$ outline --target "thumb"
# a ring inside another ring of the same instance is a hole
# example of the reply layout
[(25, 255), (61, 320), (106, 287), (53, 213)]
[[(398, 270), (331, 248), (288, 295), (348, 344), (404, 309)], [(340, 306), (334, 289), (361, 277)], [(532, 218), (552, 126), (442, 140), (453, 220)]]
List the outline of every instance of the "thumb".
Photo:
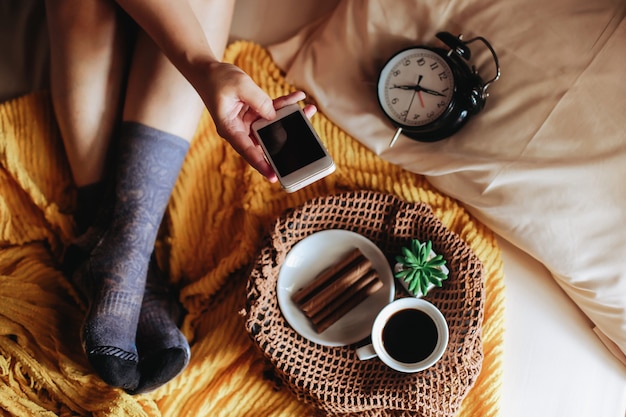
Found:
[(249, 107), (251, 109), (261, 117), (268, 120), (273, 120), (276, 116), (276, 111), (274, 107), (272, 99), (255, 83), (251, 80), (251, 84), (242, 89), (240, 97)]

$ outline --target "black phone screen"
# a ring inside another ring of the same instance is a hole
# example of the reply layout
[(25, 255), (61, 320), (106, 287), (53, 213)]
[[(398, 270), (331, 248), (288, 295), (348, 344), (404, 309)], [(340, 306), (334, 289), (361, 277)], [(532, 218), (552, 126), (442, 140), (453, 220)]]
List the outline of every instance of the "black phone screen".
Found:
[(286, 176), (326, 156), (325, 152), (311, 130), (304, 117), (300, 112), (294, 112), (258, 130), (258, 135), (263, 142), (280, 176)]

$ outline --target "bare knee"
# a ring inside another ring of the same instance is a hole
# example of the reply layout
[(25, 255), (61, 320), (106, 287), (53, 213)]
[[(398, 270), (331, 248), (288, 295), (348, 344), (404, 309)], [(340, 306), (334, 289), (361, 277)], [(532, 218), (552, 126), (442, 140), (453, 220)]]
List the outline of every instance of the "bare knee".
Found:
[(46, 14), (51, 35), (62, 36), (66, 34), (89, 34), (90, 37), (97, 37), (99, 33), (108, 33), (117, 25), (120, 12), (116, 3), (110, 0), (46, 0)]

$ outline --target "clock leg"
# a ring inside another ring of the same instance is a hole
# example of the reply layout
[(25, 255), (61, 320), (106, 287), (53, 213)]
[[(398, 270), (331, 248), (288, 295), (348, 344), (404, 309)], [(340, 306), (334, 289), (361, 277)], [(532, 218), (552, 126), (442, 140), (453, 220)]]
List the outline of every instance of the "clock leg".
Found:
[(402, 128), (398, 128), (392, 139), (389, 144), (390, 149), (392, 146), (393, 148), (393, 146), (400, 136), (401, 132), (402, 132)]

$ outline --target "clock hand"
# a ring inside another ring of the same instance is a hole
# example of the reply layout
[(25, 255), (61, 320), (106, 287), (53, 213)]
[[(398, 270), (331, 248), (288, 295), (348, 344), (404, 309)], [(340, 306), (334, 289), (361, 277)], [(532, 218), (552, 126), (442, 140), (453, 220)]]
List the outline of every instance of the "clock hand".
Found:
[(445, 94), (439, 92), (431, 89), (425, 88), (419, 85), (395, 85), (390, 88), (395, 88), (405, 90), (411, 90), (419, 92), (425, 92), (425, 93), (437, 96), (445, 96)]
[(404, 121), (406, 122), (408, 115), (410, 109), (413, 103), (416, 94), (415, 90), (414, 92), (411, 99), (405, 115), (404, 117)]
[(422, 91), (428, 94), (434, 95), (437, 96), (445, 96), (445, 94), (438, 92), (434, 90), (429, 89), (421, 87), (420, 86), (420, 90), (418, 91)]
[(392, 89), (395, 88), (405, 90), (415, 90), (415, 86), (399, 85), (394, 85), (391, 87)]
[(422, 91), (417, 91), (418, 96), (420, 101), (421, 107), (424, 108), (425, 106), (422, 94)]
[(423, 98), (421, 94), (421, 88), (419, 85), (423, 77), (424, 76), (420, 75), (419, 76), (416, 86), (396, 85), (390, 88), (397, 88), (405, 90), (413, 90), (413, 94), (408, 107), (406, 113), (404, 117), (404, 121), (406, 122), (407, 117), (416, 95), (418, 95), (422, 107), (424, 107), (424, 103)]
[[(420, 74), (416, 85), (416, 91), (420, 101), (421, 107), (424, 108), (425, 106), (422, 94), (422, 89), (420, 85), (421, 82), (423, 78), (423, 75)], [(418, 91), (417, 87), (421, 88)]]
[(394, 84), (394, 86), (390, 88), (396, 88), (406, 90), (420, 91), (421, 89), (420, 84), (423, 77), (424, 76), (420, 74), (416, 85), (398, 85)]

